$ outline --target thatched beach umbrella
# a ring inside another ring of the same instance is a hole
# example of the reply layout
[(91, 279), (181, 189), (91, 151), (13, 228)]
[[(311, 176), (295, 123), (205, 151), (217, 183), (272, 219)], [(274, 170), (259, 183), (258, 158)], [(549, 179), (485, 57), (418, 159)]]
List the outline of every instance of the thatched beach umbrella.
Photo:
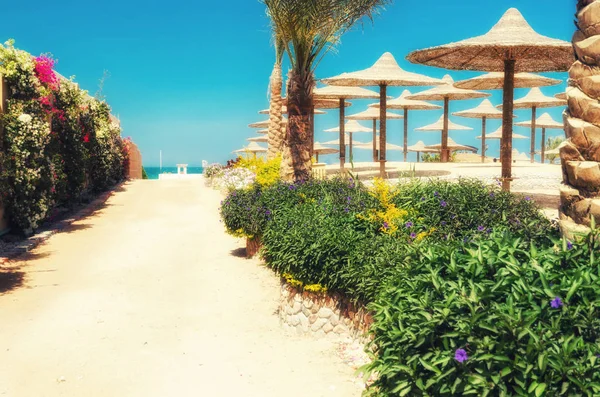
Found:
[[(377, 151), (380, 151), (380, 146), (381, 142), (380, 140), (376, 140), (374, 141), (368, 142), (361, 144), (357, 144), (356, 147), (360, 149), (370, 149), (374, 146), (375, 146)], [(403, 147), (401, 146), (389, 143), (386, 143), (386, 150), (391, 151), (403, 151)]]
[[(270, 109), (265, 109), (258, 112), (260, 114), (270, 114)], [(314, 114), (326, 114), (326, 112), (316, 109), (314, 110)], [(287, 114), (287, 106), (283, 106), (282, 109), (282, 114)]]
[(412, 152), (416, 152), (417, 158), (417, 162), (420, 162), (420, 153), (438, 153), (441, 151), (437, 149), (435, 149), (427, 148), (423, 141), (418, 141), (416, 144), (408, 147), (408, 151)]
[[(451, 121), (446, 117), (442, 116), (435, 123), (422, 127), (415, 129), (415, 131), (424, 132), (441, 132), (442, 136), (441, 140), (443, 144), (446, 140), (450, 139), (448, 136), (448, 131), (471, 131), (472, 128), (465, 126), (460, 125)], [(447, 152), (451, 151), (448, 147)], [(444, 130), (446, 131), (444, 136)], [(443, 153), (443, 150), (440, 152)]]
[[(489, 140), (502, 140), (502, 127), (500, 127), (495, 131), (486, 135), (486, 139)], [(528, 137), (520, 134), (513, 133), (512, 139), (528, 139)], [(483, 139), (483, 136), (478, 136), (477, 139)]]
[(500, 20), (487, 34), (458, 42), (413, 52), (407, 57), (409, 61), (448, 69), (461, 70), (477, 70), (491, 72), (503, 72), (505, 80), (503, 86), (503, 133), (504, 137), (501, 156), (502, 160), (502, 184), (504, 190), (510, 190), (510, 183), (512, 179), (511, 164), (512, 153), (511, 146), (515, 72), (567, 71), (575, 59), (571, 43), (562, 40), (552, 39), (541, 35), (534, 31), (517, 9), (510, 8)]
[(242, 148), (234, 151), (233, 153), (246, 153), (248, 152), (256, 154), (257, 153), (266, 153), (268, 149), (259, 145), (255, 142), (250, 142), (247, 147)]
[[(546, 162), (545, 161), (545, 147), (546, 129), (557, 129), (564, 130), (564, 124), (554, 121), (550, 114), (544, 112), (538, 119), (533, 122), (535, 128), (542, 128), (542, 136), (541, 153), (542, 163)], [(532, 126), (532, 120), (516, 123), (517, 126), (529, 127)]]
[[(491, 72), (473, 78), (456, 82), (454, 86), (458, 88), (478, 90), (496, 90), (503, 89), (505, 76), (503, 72)], [(561, 84), (562, 80), (553, 79), (533, 73), (516, 73), (514, 77), (514, 88), (529, 88), (545, 86), (552, 86)]]
[[(345, 106), (344, 104), (347, 99), (374, 99), (379, 98), (379, 94), (374, 91), (354, 86), (325, 86), (327, 87), (315, 88), (313, 91), (313, 98), (317, 99), (332, 100), (338, 100), (340, 111), (339, 116), (340, 147), (340, 169), (343, 170), (345, 163), (345, 146), (343, 140), (344, 136), (345, 116)], [(350, 144), (350, 156), (352, 156), (352, 144)]]
[(445, 144), (448, 138), (449, 124), (448, 120), (449, 112), (449, 100), (464, 100), (488, 97), (491, 95), (489, 94), (471, 90), (465, 90), (454, 87), (454, 81), (451, 76), (445, 75), (443, 79), (445, 84), (419, 93), (408, 96), (407, 99), (422, 100), (435, 100), (444, 102), (444, 113), (442, 119), (442, 141), (441, 162), (445, 162), (449, 161), (449, 150), (445, 148)]
[(562, 92), (562, 93), (555, 94), (554, 97), (558, 99), (566, 101), (567, 100), (567, 96), (566, 92)]
[(319, 155), (321, 155), (334, 154), (339, 152), (339, 150), (334, 148), (327, 147), (322, 144), (318, 142), (315, 142), (313, 146), (313, 153), (315, 154), (317, 163), (319, 162)]
[[(369, 107), (368, 109), (362, 112), (351, 115), (346, 117), (347, 119), (352, 120), (368, 120), (372, 121), (373, 143), (373, 161), (377, 163), (378, 157), (378, 152), (376, 148), (375, 142), (377, 139), (377, 126), (376, 128), (377, 121), (381, 116), (379, 109), (373, 107)], [(403, 116), (390, 112), (386, 112), (386, 119), (402, 119)]]
[[(531, 147), (530, 151), (531, 161), (533, 164), (535, 160), (535, 150), (536, 112), (538, 108), (548, 108), (562, 106), (566, 106), (566, 101), (544, 95), (538, 87), (533, 87), (525, 97), (515, 100), (513, 105), (515, 109), (527, 109), (531, 108), (532, 112), (532, 117), (533, 123), (530, 123), (531, 129)], [(503, 105), (499, 105), (500, 109)]]
[(263, 136), (253, 137), (246, 139), (251, 142), (256, 142), (267, 143), (268, 141), (268, 136), (264, 135)]
[[(269, 120), (265, 120), (265, 121), (256, 122), (248, 125), (248, 127), (258, 129), (263, 129), (268, 128), (269, 124)], [(288, 123), (288, 119), (287, 118), (283, 118), (283, 123), (286, 124)]]
[(268, 129), (261, 129), (259, 130), (255, 131), (259, 134), (268, 134)]
[[(407, 72), (401, 69), (391, 53), (384, 53), (374, 65), (369, 68), (359, 71), (348, 73), (344, 73), (338, 76), (323, 80), (323, 82), (330, 85), (351, 86), (379, 86), (380, 90), (380, 136), (381, 146), (385, 149), (387, 140), (386, 132), (387, 126), (385, 115), (387, 110), (387, 86), (430, 86), (444, 84), (440, 80), (417, 74)], [(386, 150), (381, 150), (379, 158), (380, 164), (380, 176), (384, 178), (385, 174)]]
[[(442, 109), (442, 107), (425, 101), (411, 100), (406, 98), (411, 95), (410, 90), (404, 90), (400, 97), (387, 102), (387, 109), (403, 110), (404, 114), (404, 139), (403, 143), (404, 147), (404, 162), (407, 162), (408, 142), (408, 114), (409, 110), (433, 110)], [(376, 104), (368, 105), (371, 107), (379, 108), (380, 106), (377, 102)]]
[(356, 120), (351, 120), (342, 125), (329, 129), (325, 130), (325, 132), (333, 132), (341, 134), (339, 139), (340, 143), (340, 152), (343, 150), (345, 153), (345, 133), (348, 133), (349, 137), (349, 152), (350, 158), (352, 158), (353, 136), (354, 133), (366, 133), (371, 132), (371, 129), (362, 125)]
[[(472, 146), (459, 144), (454, 141), (449, 137), (448, 137), (446, 145), (445, 145), (450, 152), (457, 151), (470, 151), (475, 153), (479, 150), (477, 148)], [(441, 151), (443, 146), (444, 146), (442, 142), (438, 144), (432, 145), (427, 145), (426, 148), (429, 149), (434, 149), (439, 150)]]
[[(339, 138), (336, 139), (321, 143), (324, 145), (330, 145), (334, 146), (339, 147), (340, 143), (340, 142)], [(363, 145), (366, 143), (354, 140), (353, 139), (353, 144), (354, 146), (359, 145)], [(349, 134), (347, 133), (345, 133), (345, 144), (347, 145), (350, 139)]]
[(482, 148), (481, 155), (482, 163), (485, 162), (485, 155), (486, 141), (485, 143), (486, 135), (486, 123), (487, 119), (502, 119), (502, 112), (495, 108), (489, 100), (485, 99), (481, 104), (476, 107), (472, 109), (453, 113), (454, 117), (455, 116), (470, 118), (482, 118), (482, 133), (481, 137), (482, 141)]

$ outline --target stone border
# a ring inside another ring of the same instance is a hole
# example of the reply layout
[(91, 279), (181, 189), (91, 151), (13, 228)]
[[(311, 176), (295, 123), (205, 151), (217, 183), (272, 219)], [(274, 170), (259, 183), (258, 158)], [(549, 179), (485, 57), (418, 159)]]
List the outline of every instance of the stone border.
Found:
[(102, 193), (88, 204), (73, 214), (64, 219), (51, 224), (33, 235), (21, 241), (16, 242), (15, 245), (5, 252), (0, 252), (0, 265), (6, 264), (26, 253), (30, 251), (49, 239), (53, 235), (59, 233), (65, 228), (69, 226), (73, 223), (90, 215), (97, 210), (119, 189), (128, 181), (123, 181), (107, 191)]
[(278, 314), (280, 322), (284, 329), (293, 331), (298, 335), (313, 335), (319, 338), (327, 337), (333, 339), (349, 339), (363, 343), (369, 340), (367, 333), (373, 321), (371, 314), (363, 307), (357, 307), (346, 298), (339, 294), (319, 294), (303, 291), (292, 286), (282, 279), (280, 300), (278, 308)]

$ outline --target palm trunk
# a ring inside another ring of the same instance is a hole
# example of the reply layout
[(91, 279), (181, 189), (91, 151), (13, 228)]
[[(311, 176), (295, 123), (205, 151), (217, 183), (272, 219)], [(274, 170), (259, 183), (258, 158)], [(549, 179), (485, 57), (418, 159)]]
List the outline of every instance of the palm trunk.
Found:
[(563, 234), (570, 239), (574, 239), (579, 235), (589, 232), (593, 221), (600, 225), (600, 136), (599, 132), (600, 118), (596, 112), (587, 111), (589, 106), (596, 106), (600, 96), (597, 84), (590, 84), (590, 79), (600, 75), (600, 56), (596, 46), (580, 46), (581, 41), (594, 37), (596, 41), (600, 40), (600, 12), (598, 12), (598, 2), (589, 0), (579, 0), (577, 5), (578, 29), (573, 38), (576, 60), (569, 72), (569, 85), (573, 87), (567, 95), (568, 107), (565, 117), (565, 132), (568, 140), (560, 146), (560, 156), (562, 165), (564, 185), (561, 189), (560, 224)]
[[(294, 69), (288, 82), (288, 94), (287, 98), (288, 116), (288, 123), (286, 139), (286, 154), (287, 158), (284, 162), (287, 166), (286, 173), (281, 175), (285, 180), (294, 182), (305, 181), (310, 179), (312, 173), (313, 137), (314, 133), (313, 128), (313, 102), (312, 93), (314, 85), (314, 77), (312, 73), (300, 74)], [(291, 164), (291, 173), (289, 168)]]
[(283, 82), (282, 76), (281, 63), (276, 62), (274, 66), (270, 80), (270, 104), (268, 136), (268, 151), (267, 156), (268, 160), (274, 159), (282, 152), (282, 148), (285, 135), (281, 127), (283, 118), (282, 109), (282, 97), (281, 95)]

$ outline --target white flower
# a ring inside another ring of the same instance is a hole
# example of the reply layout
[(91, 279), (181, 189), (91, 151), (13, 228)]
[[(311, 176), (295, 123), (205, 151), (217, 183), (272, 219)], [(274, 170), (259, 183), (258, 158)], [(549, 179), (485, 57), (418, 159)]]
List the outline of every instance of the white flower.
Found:
[(22, 122), (27, 124), (31, 122), (33, 117), (28, 114), (21, 114), (18, 118), (18, 120)]

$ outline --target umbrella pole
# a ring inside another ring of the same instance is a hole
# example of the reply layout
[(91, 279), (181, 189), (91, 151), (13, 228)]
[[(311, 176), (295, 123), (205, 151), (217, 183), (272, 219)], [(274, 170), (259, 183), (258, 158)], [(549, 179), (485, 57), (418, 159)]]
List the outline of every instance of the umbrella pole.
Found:
[(345, 119), (345, 99), (340, 97), (339, 102), (340, 109), (339, 112), (339, 117), (340, 123), (339, 128), (340, 156), (340, 169), (343, 173), (345, 164), (345, 127), (344, 123)]
[(501, 149), (502, 173), (502, 191), (510, 191), (510, 186), (512, 178), (512, 141), (513, 125), (514, 89), (515, 59), (505, 59), (504, 75), (503, 104), (503, 118)]
[(530, 149), (531, 163), (535, 163), (535, 146), (536, 126), (536, 108), (534, 105), (532, 108), (532, 115), (531, 136), (531, 145)]
[(449, 111), (449, 98), (445, 96), (444, 101), (444, 117), (442, 135), (441, 159), (441, 163), (445, 163), (449, 161), (448, 138), (448, 133)]
[(350, 161), (353, 161), (353, 153), (352, 149), (353, 143), (353, 133), (351, 132), (349, 132), (349, 157)]
[(386, 118), (387, 106), (387, 85), (383, 84), (380, 84), (380, 148), (379, 152), (380, 166), (380, 177), (385, 179), (386, 146), (387, 148), (386, 139), (386, 126), (387, 122)]
[(545, 164), (545, 146), (546, 140), (545, 142), (546, 129), (544, 128), (542, 128), (542, 133), (541, 152), (541, 158), (542, 164)]
[(420, 162), (420, 152), (416, 152), (417, 156), (417, 163)]
[(316, 159), (316, 163), (319, 163), (319, 154), (317, 153), (315, 153)]
[(482, 119), (482, 163), (485, 163), (486, 142), (486, 119), (485, 115)]
[(376, 144), (377, 135), (376, 132), (376, 119), (373, 119), (373, 161), (376, 162), (378, 161), (378, 156)]
[(405, 107), (404, 110), (404, 151), (403, 149), (404, 157), (404, 162), (407, 162), (408, 142), (408, 108)]

